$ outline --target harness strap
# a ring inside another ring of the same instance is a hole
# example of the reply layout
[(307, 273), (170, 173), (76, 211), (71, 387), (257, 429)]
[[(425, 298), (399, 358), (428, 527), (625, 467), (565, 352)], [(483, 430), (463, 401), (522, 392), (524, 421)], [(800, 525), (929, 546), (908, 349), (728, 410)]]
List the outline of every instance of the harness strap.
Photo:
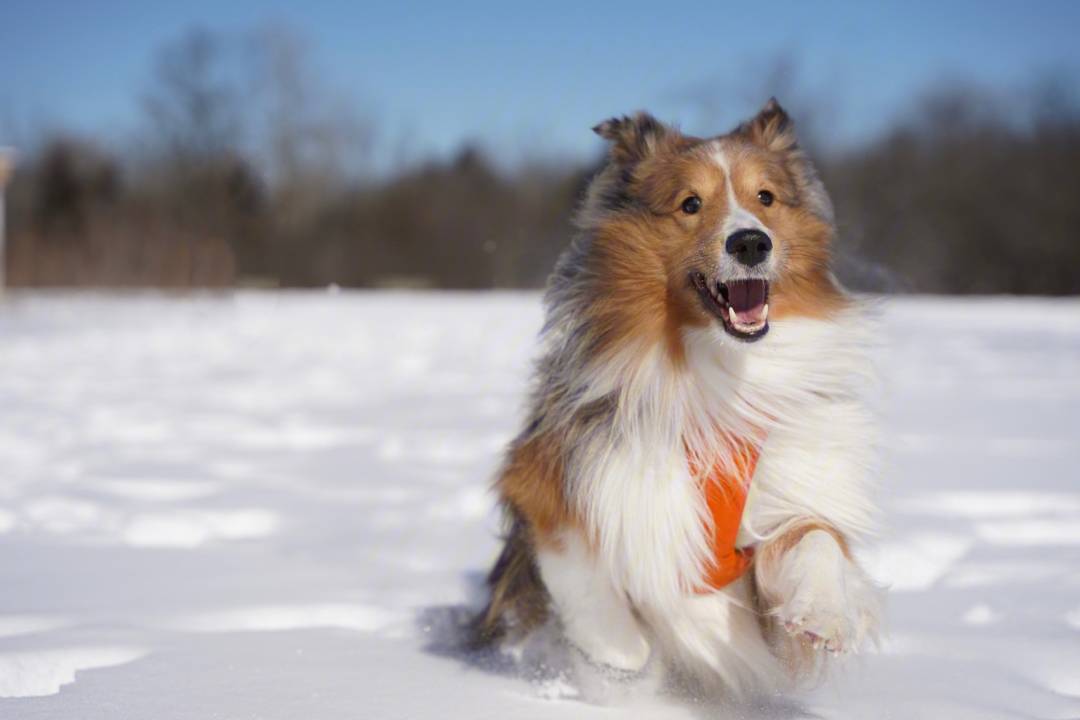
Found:
[(753, 555), (753, 548), (736, 549), (735, 545), (748, 494), (750, 484), (761, 450), (761, 445), (751, 441), (737, 440), (732, 442), (733, 463), (729, 466), (718, 463), (708, 472), (703, 471), (697, 457), (688, 450), (688, 457), (691, 474), (697, 478), (704, 493), (707, 507), (712, 518), (711, 541), (713, 556), (704, 578), (705, 586), (694, 589), (696, 594), (707, 594), (720, 589), (740, 578), (746, 571)]

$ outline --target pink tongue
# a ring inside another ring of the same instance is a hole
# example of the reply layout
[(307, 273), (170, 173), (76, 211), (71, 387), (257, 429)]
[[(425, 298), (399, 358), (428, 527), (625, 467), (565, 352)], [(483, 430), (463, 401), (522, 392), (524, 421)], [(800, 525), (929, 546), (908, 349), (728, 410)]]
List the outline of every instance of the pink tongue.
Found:
[(744, 320), (748, 322), (755, 322), (760, 320), (765, 303), (766, 287), (766, 280), (740, 280), (727, 283), (729, 305), (737, 314), (740, 320)]

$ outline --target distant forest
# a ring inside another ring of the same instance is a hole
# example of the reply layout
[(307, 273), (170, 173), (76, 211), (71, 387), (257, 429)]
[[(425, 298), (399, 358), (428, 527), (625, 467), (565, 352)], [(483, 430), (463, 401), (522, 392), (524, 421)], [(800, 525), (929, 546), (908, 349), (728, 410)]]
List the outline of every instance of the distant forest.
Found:
[[(512, 171), (500, 169), (478, 148), (464, 147), (456, 158), (378, 176), (355, 172), (374, 141), (370, 126), (346, 104), (335, 102), (307, 69), (302, 48), (288, 33), (264, 31), (252, 39), (238, 64), (226, 43), (211, 33), (195, 30), (161, 52), (154, 87), (143, 99), (147, 127), (121, 152), (84, 137), (57, 135), (43, 139), (22, 161), (8, 192), (7, 282), (10, 286), (313, 287), (335, 283), (344, 287), (539, 288), (574, 231), (570, 220), (585, 184), (600, 165), (526, 164)], [(1080, 110), (1071, 100), (1069, 83), (1043, 82), (1025, 99), (1005, 102), (972, 88), (930, 93), (886, 136), (856, 149), (819, 153), (815, 161), (838, 210), (838, 274), (853, 289), (890, 292), (1080, 294)]]

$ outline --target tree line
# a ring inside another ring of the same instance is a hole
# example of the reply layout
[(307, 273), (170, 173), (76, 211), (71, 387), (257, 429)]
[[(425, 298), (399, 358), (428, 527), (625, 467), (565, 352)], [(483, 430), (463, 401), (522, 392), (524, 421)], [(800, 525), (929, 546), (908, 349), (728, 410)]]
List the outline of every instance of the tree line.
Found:
[[(233, 285), (458, 288), (539, 287), (574, 232), (572, 216), (585, 184), (600, 164), (524, 164), (512, 170), (499, 167), (477, 147), (464, 147), (455, 157), (381, 175), (362, 171), (374, 145), (373, 129), (350, 104), (327, 91), (309, 69), (303, 45), (286, 32), (271, 28), (251, 36), (241, 49), (206, 31), (192, 31), (161, 52), (152, 89), (143, 99), (145, 126), (122, 154), (86, 138), (62, 134), (46, 138), (22, 164), (8, 192), (7, 283), (12, 286), (228, 287)], [(860, 147), (822, 153), (815, 161), (838, 209), (838, 274), (853, 289), (953, 293), (1080, 294), (1080, 115), (1067, 82), (1047, 82), (1020, 102), (964, 87), (925, 96), (889, 134)]]

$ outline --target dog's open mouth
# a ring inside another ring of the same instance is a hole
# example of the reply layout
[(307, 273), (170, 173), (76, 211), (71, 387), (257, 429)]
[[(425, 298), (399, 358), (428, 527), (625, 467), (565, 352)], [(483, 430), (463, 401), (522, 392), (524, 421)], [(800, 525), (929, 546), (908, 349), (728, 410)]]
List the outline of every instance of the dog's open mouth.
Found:
[(735, 280), (724, 283), (708, 278), (698, 272), (692, 272), (690, 278), (707, 308), (720, 319), (725, 330), (732, 336), (742, 340), (751, 341), (759, 339), (768, 332), (768, 313), (769, 281), (760, 279)]

